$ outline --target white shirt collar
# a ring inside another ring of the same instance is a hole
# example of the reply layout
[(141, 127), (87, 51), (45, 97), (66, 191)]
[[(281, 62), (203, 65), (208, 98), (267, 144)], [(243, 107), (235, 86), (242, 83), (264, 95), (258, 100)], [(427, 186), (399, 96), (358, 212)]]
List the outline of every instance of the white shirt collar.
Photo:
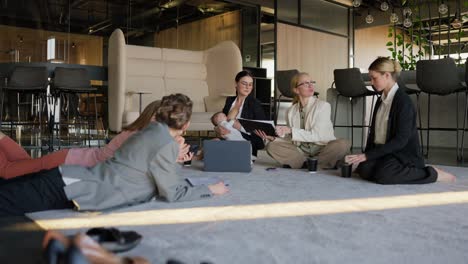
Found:
[(398, 83), (395, 82), (395, 83), (392, 87), (387, 96), (385, 96), (385, 93), (382, 93), (381, 99), (382, 97), (382, 102), (387, 105), (391, 104), (395, 95), (396, 92), (399, 88)]

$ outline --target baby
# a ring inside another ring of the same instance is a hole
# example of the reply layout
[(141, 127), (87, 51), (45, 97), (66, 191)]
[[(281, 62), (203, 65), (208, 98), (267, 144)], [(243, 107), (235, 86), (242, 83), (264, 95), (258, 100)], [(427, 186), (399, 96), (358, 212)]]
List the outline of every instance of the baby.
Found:
[(235, 120), (233, 120), (227, 121), (227, 116), (222, 112), (216, 112), (211, 118), (211, 122), (212, 122), (214, 126), (221, 126), (229, 130), (231, 132), (230, 133), (226, 135), (226, 140), (235, 141), (243, 141), (247, 140), (243, 138), (241, 132), (233, 127)]
[[(211, 118), (211, 122), (212, 122), (214, 126), (221, 126), (229, 130), (230, 132), (231, 133), (225, 135), (225, 139), (231, 141), (247, 141), (242, 136), (241, 132), (233, 127), (235, 120), (233, 120), (227, 121), (227, 116), (222, 112), (216, 112)], [(253, 156), (251, 156), (252, 162), (255, 161), (257, 157)]]

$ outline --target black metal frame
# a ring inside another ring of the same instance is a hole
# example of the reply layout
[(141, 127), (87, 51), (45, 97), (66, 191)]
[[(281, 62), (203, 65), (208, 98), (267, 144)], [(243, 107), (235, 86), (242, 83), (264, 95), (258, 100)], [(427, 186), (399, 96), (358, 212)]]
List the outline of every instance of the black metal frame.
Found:
[[(370, 128), (373, 116), (373, 113), (375, 98), (378, 95), (367, 95), (356, 97), (350, 97), (344, 96), (337, 92), (337, 96), (336, 96), (334, 116), (333, 123), (333, 127), (342, 127), (351, 128), (351, 149), (353, 148), (354, 136), (354, 128), (362, 128), (361, 139), (361, 149), (364, 153), (364, 128)], [(361, 98), (363, 102), (362, 107), (362, 123), (365, 124), (366, 97), (372, 96), (371, 108), (369, 121), (369, 125), (354, 125), (354, 113), (353, 104), (354, 106), (353, 100)], [(351, 125), (336, 125), (336, 118), (338, 110), (338, 103), (340, 97), (348, 98), (351, 106)], [(369, 133), (371, 131), (368, 131), (368, 135)]]

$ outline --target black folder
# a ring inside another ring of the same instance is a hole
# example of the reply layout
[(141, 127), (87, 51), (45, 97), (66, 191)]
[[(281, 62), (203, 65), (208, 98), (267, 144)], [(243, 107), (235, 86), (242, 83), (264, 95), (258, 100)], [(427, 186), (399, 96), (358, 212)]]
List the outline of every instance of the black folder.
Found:
[(242, 119), (239, 118), (238, 120), (242, 126), (246, 131), (250, 133), (254, 133), (254, 130), (261, 130), (267, 134), (269, 136), (277, 137), (276, 133), (275, 128), (272, 124), (263, 122), (258, 120)]

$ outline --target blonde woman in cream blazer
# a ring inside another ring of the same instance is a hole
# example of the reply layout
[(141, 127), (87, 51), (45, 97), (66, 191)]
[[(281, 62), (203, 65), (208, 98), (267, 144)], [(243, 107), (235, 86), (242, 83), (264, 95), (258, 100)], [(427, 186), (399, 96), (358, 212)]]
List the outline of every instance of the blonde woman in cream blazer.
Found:
[(290, 166), (292, 168), (301, 168), (308, 157), (317, 157), (320, 168), (334, 168), (338, 160), (342, 160), (350, 148), (350, 144), (347, 140), (335, 138), (334, 133), (333, 126), (330, 118), (331, 114), (331, 108), (329, 103), (320, 100), (314, 97), (314, 87), (310, 77), (307, 73), (299, 73), (291, 79), (291, 88), (296, 95), (293, 105), (286, 112), (287, 126), (277, 126), (276, 132), (279, 137), (275, 138), (267, 135), (261, 131), (257, 131), (257, 135), (269, 142), (266, 147), (267, 153), (281, 164)]

